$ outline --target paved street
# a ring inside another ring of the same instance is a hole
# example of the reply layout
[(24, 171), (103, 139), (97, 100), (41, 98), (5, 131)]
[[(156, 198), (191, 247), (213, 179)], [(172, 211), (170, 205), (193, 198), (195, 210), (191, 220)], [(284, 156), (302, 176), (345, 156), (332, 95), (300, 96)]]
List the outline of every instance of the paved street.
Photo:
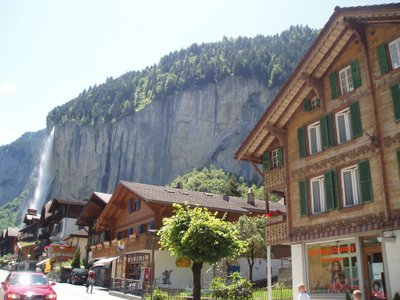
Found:
[(60, 300), (82, 299), (85, 300), (93, 299), (100, 300), (121, 300), (122, 298), (117, 297), (108, 295), (108, 290), (98, 287), (94, 287), (93, 294), (86, 294), (86, 287), (82, 285), (73, 285), (65, 283), (58, 283), (53, 287), (57, 294), (57, 299)]
[[(108, 295), (108, 290), (98, 287), (94, 287), (93, 294), (87, 294), (85, 285), (73, 285), (65, 283), (55, 283), (57, 284), (53, 287), (57, 294), (57, 300), (69, 300), (73, 299), (78, 300), (88, 300), (92, 299), (101, 300), (120, 300), (123, 298)], [(3, 281), (8, 274), (8, 272), (0, 269), (0, 282)]]

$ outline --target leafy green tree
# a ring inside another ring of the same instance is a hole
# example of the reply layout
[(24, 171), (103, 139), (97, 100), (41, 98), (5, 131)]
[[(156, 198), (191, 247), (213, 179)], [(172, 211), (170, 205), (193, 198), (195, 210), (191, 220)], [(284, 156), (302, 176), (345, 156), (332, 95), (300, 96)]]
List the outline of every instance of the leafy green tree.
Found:
[(81, 265), (80, 260), (80, 248), (78, 248), (72, 260), (71, 261), (71, 266), (73, 269), (76, 268), (80, 268)]
[(212, 214), (205, 208), (196, 207), (192, 209), (187, 205), (183, 206), (175, 203), (174, 207), (175, 213), (172, 217), (163, 219), (163, 226), (158, 233), (161, 247), (178, 257), (187, 258), (192, 261), (193, 285), (193, 300), (200, 300), (201, 294), (201, 271), (204, 263), (214, 264), (223, 258), (237, 256), (246, 244), (237, 238), (238, 233), (235, 227), (232, 223), (226, 221), (224, 217), (221, 219), (217, 217), (217, 213)]
[(265, 218), (262, 216), (253, 217), (244, 215), (239, 218), (239, 219), (236, 225), (239, 234), (238, 238), (243, 241), (247, 241), (247, 246), (244, 251), (242, 255), (246, 257), (249, 267), (249, 279), (252, 283), (253, 279), (253, 269), (255, 261), (257, 254), (263, 256), (266, 250), (265, 237)]
[[(235, 174), (226, 172), (222, 169), (212, 165), (209, 167), (205, 167), (201, 170), (195, 169), (192, 171), (173, 180), (168, 186), (173, 187), (177, 187), (188, 190), (199, 191), (217, 194), (226, 194), (232, 196), (247, 197), (248, 190), (250, 184), (246, 182), (242, 177), (238, 178)], [(263, 185), (258, 186), (254, 184), (250, 185), (253, 189), (256, 199), (264, 200), (264, 190)]]

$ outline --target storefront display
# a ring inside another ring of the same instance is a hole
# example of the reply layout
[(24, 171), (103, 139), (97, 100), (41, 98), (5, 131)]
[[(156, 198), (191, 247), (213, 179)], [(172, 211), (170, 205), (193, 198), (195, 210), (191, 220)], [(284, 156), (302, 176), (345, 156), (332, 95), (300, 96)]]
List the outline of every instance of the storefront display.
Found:
[(308, 269), (310, 289), (311, 293), (327, 294), (352, 292), (354, 290), (359, 288), (359, 279), (355, 239), (333, 242), (313, 244), (307, 245)]

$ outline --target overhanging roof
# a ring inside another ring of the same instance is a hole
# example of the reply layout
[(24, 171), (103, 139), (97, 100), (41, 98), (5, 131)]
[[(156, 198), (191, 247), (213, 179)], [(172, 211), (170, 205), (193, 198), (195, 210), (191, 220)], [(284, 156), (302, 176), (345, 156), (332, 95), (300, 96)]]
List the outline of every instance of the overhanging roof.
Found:
[(317, 38), (304, 57), (281, 88), (271, 104), (235, 154), (235, 158), (239, 160), (245, 160), (260, 163), (262, 155), (275, 139), (273, 134), (274, 128), (284, 129), (290, 119), (312, 89), (309, 81), (317, 81), (324, 77), (329, 71), (336, 57), (353, 41), (357, 38), (363, 43), (363, 31), (357, 31), (358, 26), (371, 25), (375, 25), (385, 23), (400, 24), (400, 3), (393, 4), (366, 6), (343, 8), (336, 7), (334, 13), (321, 31)]

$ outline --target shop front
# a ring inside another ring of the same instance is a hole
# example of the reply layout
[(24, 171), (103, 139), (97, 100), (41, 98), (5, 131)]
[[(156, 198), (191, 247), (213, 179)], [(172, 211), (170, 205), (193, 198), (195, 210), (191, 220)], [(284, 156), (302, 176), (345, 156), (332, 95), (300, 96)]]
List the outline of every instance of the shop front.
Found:
[(305, 277), (301, 281), (301, 276), (297, 278), (297, 282), (307, 282), (310, 293), (314, 299), (323, 298), (335, 298), (342, 299), (347, 292), (351, 294), (354, 290), (359, 289), (363, 291), (364, 299), (386, 299), (385, 270), (382, 252), (382, 244), (375, 235), (370, 237), (360, 237), (321, 242), (306, 243), (303, 247), (296, 249), (304, 249), (303, 255), (304, 259), (303, 264)]

